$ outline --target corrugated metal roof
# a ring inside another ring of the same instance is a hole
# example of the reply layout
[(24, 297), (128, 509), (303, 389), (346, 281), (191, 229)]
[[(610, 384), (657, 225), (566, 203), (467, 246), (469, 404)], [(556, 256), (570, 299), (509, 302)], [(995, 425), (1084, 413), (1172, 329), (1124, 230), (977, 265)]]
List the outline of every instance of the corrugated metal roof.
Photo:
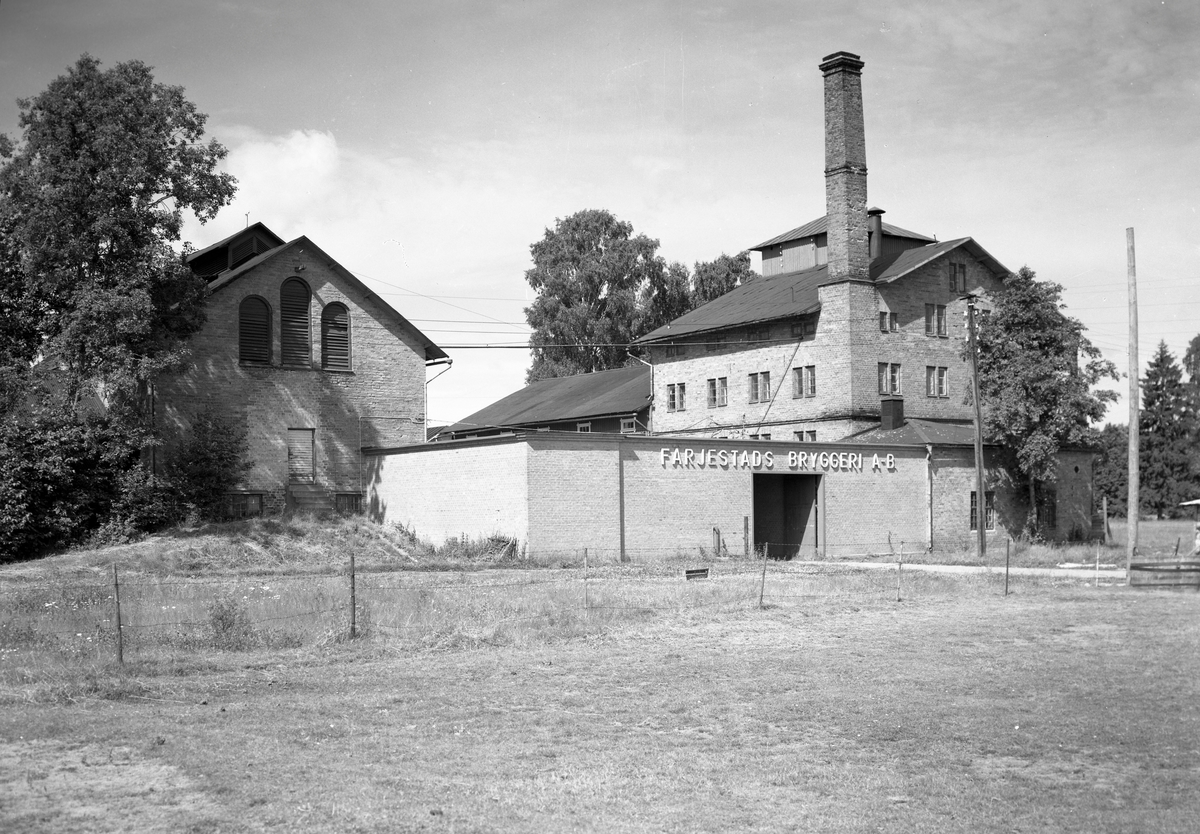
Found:
[[(823, 216), (750, 248), (753, 251), (759, 251), (772, 246), (799, 239), (827, 233), (827, 216)], [(883, 233), (888, 236), (907, 238), (930, 242), (934, 242), (934, 238), (883, 222), (882, 227)]]
[(633, 414), (647, 407), (652, 393), (651, 368), (640, 364), (619, 369), (541, 380), (509, 395), (443, 430), (441, 434), (501, 427), (527, 426), (567, 420)]
[(688, 313), (636, 340), (635, 344), (674, 339), (706, 331), (803, 315), (820, 309), (818, 287), (829, 279), (826, 265), (806, 270), (767, 277), (759, 277)]
[(221, 273), (207, 285), (210, 294), (224, 287), (267, 260), (278, 256), (302, 244), (310, 248), (336, 272), (346, 282), (357, 289), (379, 306), (395, 320), (417, 336), (423, 344), (426, 362), (448, 359), (447, 354), (386, 301), (364, 284), (352, 273), (333, 259), (304, 235), (285, 244), (253, 257), (234, 268)]

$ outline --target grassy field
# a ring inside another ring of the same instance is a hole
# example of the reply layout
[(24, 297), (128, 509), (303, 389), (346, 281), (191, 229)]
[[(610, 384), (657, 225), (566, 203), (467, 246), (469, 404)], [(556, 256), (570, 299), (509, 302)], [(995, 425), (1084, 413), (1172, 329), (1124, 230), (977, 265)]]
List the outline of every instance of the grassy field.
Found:
[[(187, 654), (154, 655), (118, 668), (81, 657), (73, 667), (23, 656), (0, 677), (0, 829), (16, 831), (779, 831), (1194, 831), (1200, 802), (1200, 595), (1027, 582), (1006, 599), (989, 577), (913, 577), (912, 596), (897, 604), (880, 577), (849, 573), (771, 576), (767, 606), (654, 606), (529, 629), (514, 626), (430, 649), (395, 640), (380, 631), (367, 639), (237, 652), (199, 644)], [(604, 592), (613, 603), (646, 593), (645, 585), (612, 578)]]

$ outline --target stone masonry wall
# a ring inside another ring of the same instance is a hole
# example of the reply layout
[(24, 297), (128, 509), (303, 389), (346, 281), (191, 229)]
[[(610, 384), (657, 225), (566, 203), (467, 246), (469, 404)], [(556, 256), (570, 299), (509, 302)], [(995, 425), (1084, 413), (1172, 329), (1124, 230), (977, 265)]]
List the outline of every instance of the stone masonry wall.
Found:
[[(252, 468), (241, 486), (245, 491), (265, 493), (266, 508), (282, 509), (287, 482), (287, 429), (314, 428), (314, 469), (317, 485), (333, 492), (360, 492), (363, 486), (359, 446), (397, 446), (424, 441), (425, 397), (424, 348), (411, 331), (395, 321), (377, 298), (343, 282), (320, 252), (302, 243), (263, 263), (210, 295), (207, 304), (207, 323), (190, 343), (193, 365), (187, 372), (159, 383), (156, 393), (156, 419), (167, 435), (178, 437), (205, 407), (233, 417), (247, 427)], [(281, 367), (279, 291), (285, 278), (301, 277), (313, 292), (310, 308), (312, 362), (306, 367)], [(241, 364), (238, 357), (238, 314), (240, 302), (250, 294), (263, 298), (271, 310), (272, 363), (270, 367)], [(320, 322), (322, 306), (337, 301), (348, 306), (351, 326), (351, 372), (321, 370)]]

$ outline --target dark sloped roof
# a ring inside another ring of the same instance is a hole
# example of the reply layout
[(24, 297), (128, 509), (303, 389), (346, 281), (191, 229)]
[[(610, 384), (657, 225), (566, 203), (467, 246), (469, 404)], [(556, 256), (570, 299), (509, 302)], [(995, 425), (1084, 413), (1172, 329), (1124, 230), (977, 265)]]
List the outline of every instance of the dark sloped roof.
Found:
[[(827, 215), (811, 221), (796, 228), (780, 234), (749, 249), (756, 251), (794, 240), (827, 233)], [(914, 232), (883, 222), (882, 230), (885, 235), (929, 242), (934, 242), (934, 238)]]
[(650, 367), (638, 364), (624, 368), (538, 381), (478, 411), (440, 433), (458, 433), (490, 428), (524, 426), (576, 419), (632, 414), (648, 406), (652, 391)]
[(970, 237), (966, 237), (906, 250), (897, 255), (877, 259), (871, 263), (870, 276), (875, 283), (887, 283), (895, 280), (958, 248), (963, 248), (997, 275), (1003, 277), (1011, 273), (1006, 268)]
[(908, 418), (902, 426), (896, 429), (886, 430), (876, 427), (870, 428), (844, 439), (845, 443), (886, 446), (891, 445), (922, 445), (929, 444), (943, 446), (974, 446), (974, 428), (972, 422), (948, 421), (934, 421), (915, 418)]
[(424, 349), (426, 363), (448, 359), (447, 354), (389, 304), (305, 236), (301, 236), (285, 244), (253, 257), (234, 268), (221, 273), (208, 284), (209, 293), (213, 293), (228, 285), (267, 260), (280, 256), (296, 247), (315, 252), (344, 281), (361, 292), (375, 303), (395, 321), (417, 336)]
[(271, 240), (278, 246), (283, 244), (284, 240), (259, 221), (223, 239), (204, 248), (188, 254), (185, 258), (185, 262), (189, 263), (206, 254), (227, 245), (236, 238), (243, 236), (252, 231), (258, 231)]
[(698, 333), (739, 325), (745, 325), (811, 313), (820, 308), (818, 287), (828, 281), (827, 266), (819, 266), (807, 270), (754, 279), (636, 340), (636, 344), (679, 338)]
[[(755, 279), (639, 338), (635, 345), (677, 339), (704, 332), (790, 318), (820, 310), (818, 287), (829, 282), (827, 265), (804, 270)], [(892, 282), (952, 251), (963, 248), (1000, 277), (1008, 275), (1008, 270), (973, 240), (968, 237), (914, 248), (872, 261), (869, 276), (874, 283)]]

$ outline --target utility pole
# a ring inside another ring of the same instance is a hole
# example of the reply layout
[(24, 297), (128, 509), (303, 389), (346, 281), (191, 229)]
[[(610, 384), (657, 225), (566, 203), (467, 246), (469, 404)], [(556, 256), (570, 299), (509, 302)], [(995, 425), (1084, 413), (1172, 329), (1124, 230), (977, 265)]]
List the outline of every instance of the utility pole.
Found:
[(1128, 370), (1129, 392), (1127, 532), (1127, 577), (1137, 549), (1138, 537), (1140, 476), (1139, 465), (1140, 402), (1138, 348), (1138, 321), (1136, 287), (1136, 273), (1134, 229), (1130, 227), (1126, 230), (1129, 321)]
[(969, 348), (972, 376), (972, 394), (974, 406), (974, 425), (975, 431), (974, 442), (976, 477), (976, 524), (978, 536), (977, 547), (979, 561), (982, 563), (986, 555), (985, 508), (986, 504), (985, 477), (982, 438), (982, 420), (978, 362), (976, 323), (976, 295), (967, 295), (967, 309)]

